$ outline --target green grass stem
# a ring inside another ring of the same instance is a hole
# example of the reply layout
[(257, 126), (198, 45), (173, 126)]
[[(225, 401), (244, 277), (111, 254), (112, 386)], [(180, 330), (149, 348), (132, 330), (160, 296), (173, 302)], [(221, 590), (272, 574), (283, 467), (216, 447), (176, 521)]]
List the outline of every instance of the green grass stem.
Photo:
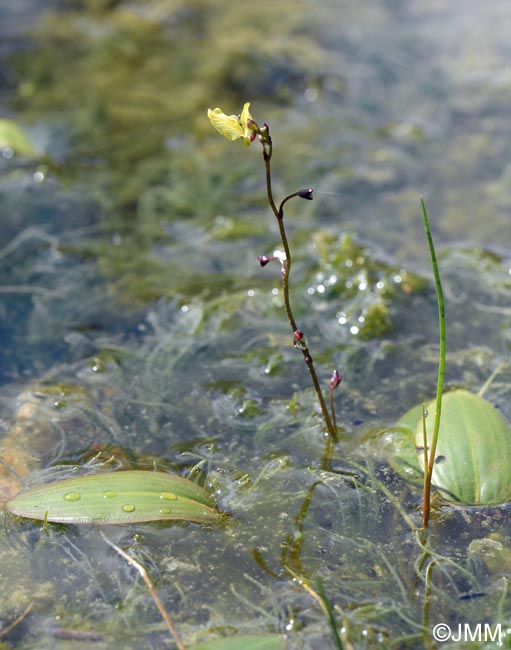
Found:
[(435, 414), (434, 430), (428, 457), (427, 467), (425, 467), (424, 480), (423, 509), (423, 516), (422, 525), (425, 530), (427, 528), (430, 514), (431, 486), (432, 476), (436, 454), (436, 450), (439, 432), (441, 413), (444, 378), (446, 349), (445, 309), (443, 293), (436, 255), (424, 200), (421, 196), (420, 201), (422, 209), (425, 230), (428, 241), (431, 259), (435, 280), (438, 307), (439, 329), (439, 341), (440, 345), (437, 384)]

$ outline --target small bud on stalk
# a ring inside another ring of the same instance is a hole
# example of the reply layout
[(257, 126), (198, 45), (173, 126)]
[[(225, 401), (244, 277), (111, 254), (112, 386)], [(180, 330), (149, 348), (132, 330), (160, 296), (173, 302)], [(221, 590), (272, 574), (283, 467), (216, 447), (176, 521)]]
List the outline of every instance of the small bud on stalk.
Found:
[(341, 382), (342, 381), (342, 377), (338, 372), (337, 370), (334, 370), (331, 377), (330, 384), (330, 388), (333, 390), (337, 388)]
[(312, 197), (313, 189), (311, 188), (306, 188), (308, 189), (303, 189), (297, 192), (297, 195), (302, 198), (308, 200), (313, 200), (313, 195)]
[(262, 267), (266, 266), (269, 262), (275, 259), (265, 255), (260, 255), (257, 257), (261, 267)]
[(306, 349), (308, 345), (304, 333), (300, 330), (295, 330), (293, 334), (293, 343), (294, 347), (302, 351)]

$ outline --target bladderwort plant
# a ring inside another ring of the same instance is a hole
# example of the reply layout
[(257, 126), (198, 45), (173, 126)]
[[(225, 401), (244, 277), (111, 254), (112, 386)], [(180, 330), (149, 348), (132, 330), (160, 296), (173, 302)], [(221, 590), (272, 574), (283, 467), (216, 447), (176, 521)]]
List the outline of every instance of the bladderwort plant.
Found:
[(327, 405), (314, 364), (307, 339), (304, 333), (298, 326), (292, 309), (290, 297), (290, 276), (292, 265), (292, 258), (284, 221), (284, 206), (290, 200), (296, 197), (308, 200), (313, 200), (313, 188), (307, 188), (296, 191), (285, 197), (277, 207), (272, 191), (271, 162), (273, 147), (269, 126), (266, 122), (260, 127), (254, 120), (249, 110), (251, 104), (246, 102), (240, 115), (226, 115), (220, 108), (208, 109), (208, 118), (215, 129), (222, 135), (232, 141), (240, 139), (248, 146), (257, 139), (261, 145), (264, 163), (268, 203), (277, 221), (279, 232), (284, 253), (284, 257), (261, 255), (258, 258), (260, 265), (264, 267), (271, 262), (279, 262), (281, 266), (281, 273), (285, 312), (293, 333), (293, 344), (296, 349), (300, 350), (311, 377), (328, 434), (331, 440), (335, 440), (337, 436), (337, 429), (334, 400), (334, 392), (343, 379), (336, 369), (332, 373), (329, 385), (329, 404)]

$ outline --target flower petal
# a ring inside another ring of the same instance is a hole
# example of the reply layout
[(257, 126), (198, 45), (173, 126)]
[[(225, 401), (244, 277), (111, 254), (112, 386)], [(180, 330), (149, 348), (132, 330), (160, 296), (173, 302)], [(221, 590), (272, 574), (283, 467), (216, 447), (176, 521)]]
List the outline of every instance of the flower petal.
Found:
[(255, 132), (253, 119), (249, 111), (250, 103), (246, 102), (244, 105), (239, 119), (241, 126), (243, 130), (243, 139), (245, 143), (248, 147), (255, 136)]
[(234, 115), (229, 116), (222, 112), (221, 108), (215, 108), (214, 110), (208, 109), (208, 117), (213, 127), (223, 136), (232, 141), (245, 136), (245, 130), (240, 123), (240, 119), (238, 116)]
[(248, 102), (244, 104), (239, 120), (241, 125), (245, 130), (248, 129), (248, 120), (253, 121), (253, 119), (249, 111), (250, 103)]

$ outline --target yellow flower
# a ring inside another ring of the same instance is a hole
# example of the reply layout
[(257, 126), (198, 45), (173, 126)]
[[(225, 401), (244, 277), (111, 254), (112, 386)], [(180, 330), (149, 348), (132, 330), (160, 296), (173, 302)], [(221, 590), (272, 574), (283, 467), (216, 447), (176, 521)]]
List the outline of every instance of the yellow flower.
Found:
[(208, 117), (213, 127), (223, 136), (232, 141), (242, 138), (247, 147), (255, 137), (258, 131), (258, 127), (253, 120), (249, 110), (250, 103), (246, 102), (240, 116), (236, 115), (227, 116), (220, 108), (215, 108), (214, 110), (208, 109)]

